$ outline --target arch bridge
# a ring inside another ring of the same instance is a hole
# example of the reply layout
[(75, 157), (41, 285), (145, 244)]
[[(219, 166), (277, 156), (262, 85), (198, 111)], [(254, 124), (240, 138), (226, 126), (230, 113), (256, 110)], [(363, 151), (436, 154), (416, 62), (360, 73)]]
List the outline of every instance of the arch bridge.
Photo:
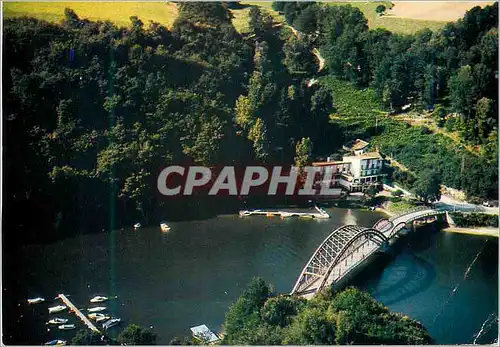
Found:
[(371, 255), (380, 249), (388, 246), (390, 240), (398, 234), (407, 224), (417, 220), (446, 213), (445, 211), (435, 210), (428, 207), (420, 207), (394, 216), (388, 219), (383, 218), (378, 221), (370, 228), (354, 225), (344, 225), (336, 229), (330, 234), (326, 238), (315, 251), (301, 272), (293, 288), (291, 293), (309, 298), (322, 289), (331, 285), (341, 280)]

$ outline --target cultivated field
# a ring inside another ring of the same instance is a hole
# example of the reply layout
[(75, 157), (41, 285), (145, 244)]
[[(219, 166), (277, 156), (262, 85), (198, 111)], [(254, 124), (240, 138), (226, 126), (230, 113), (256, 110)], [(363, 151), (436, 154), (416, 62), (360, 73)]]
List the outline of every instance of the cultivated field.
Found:
[[(27, 16), (33, 17), (51, 22), (60, 22), (64, 17), (64, 8), (72, 8), (79, 17), (95, 21), (100, 20), (109, 20), (120, 26), (128, 26), (130, 22), (129, 17), (136, 16), (146, 24), (150, 21), (158, 22), (170, 28), (177, 17), (177, 8), (175, 4), (163, 1), (164, 2), (54, 2), (3, 2), (4, 18)], [(240, 32), (248, 31), (248, 15), (251, 5), (255, 5), (259, 6), (270, 13), (276, 21), (283, 21), (282, 17), (271, 8), (271, 2), (241, 2), (240, 8), (232, 10), (233, 16), (233, 23)]]
[(170, 28), (177, 15), (177, 9), (174, 3), (157, 2), (64, 2), (3, 2), (4, 18), (25, 16), (29, 16), (44, 20), (51, 22), (60, 22), (64, 17), (64, 8), (72, 8), (79, 17), (94, 21), (101, 20), (109, 20), (120, 26), (128, 26), (130, 23), (130, 16), (137, 16), (146, 24), (151, 20), (162, 24)]
[[(384, 1), (348, 2), (342, 1), (334, 1), (329, 4), (349, 4), (360, 9), (368, 20), (369, 28), (384, 28), (393, 32), (407, 34), (411, 34), (427, 28), (434, 30), (438, 30), (444, 26), (448, 21), (455, 21), (463, 16), (465, 12), (475, 6), (479, 6), (483, 7), (494, 2), (459, 2), (461, 1), (446, 2), (416, 1), (417, 2)], [(393, 7), (382, 16), (378, 16), (375, 11), (376, 7), (381, 4), (385, 5), (388, 8)]]
[(485, 6), (493, 3), (492, 1), (486, 2), (430, 2), (426, 1), (416, 2), (405, 2), (393, 1), (394, 7), (387, 12), (387, 17), (408, 18), (419, 20), (442, 21), (455, 21), (463, 17), (466, 11), (476, 6), (484, 7)]
[[(170, 28), (177, 16), (177, 9), (175, 4), (167, 2), (30, 2), (3, 2), (4, 18), (26, 16), (31, 16), (52, 22), (58, 22), (64, 18), (64, 9), (68, 7), (74, 10), (79, 17), (91, 20), (109, 20), (120, 26), (128, 26), (130, 22), (129, 17), (134, 15), (138, 17), (146, 24), (150, 21), (155, 21)], [(381, 3), (389, 7), (391, 3), (387, 1), (352, 2), (336, 1), (329, 4), (350, 4), (360, 9), (366, 17), (371, 28), (385, 28), (394, 32), (411, 34), (426, 28), (437, 30), (449, 21), (453, 21), (463, 16), (466, 10), (478, 5), (482, 7), (493, 2), (402, 2), (394, 1), (392, 9), (382, 16), (376, 15), (375, 8)], [(273, 2), (248, 2), (242, 1), (237, 9), (232, 9), (233, 17), (233, 23), (238, 31), (243, 32), (248, 31), (248, 13), (251, 5), (256, 5), (269, 12), (276, 22), (284, 21), (282, 17), (270, 7)]]

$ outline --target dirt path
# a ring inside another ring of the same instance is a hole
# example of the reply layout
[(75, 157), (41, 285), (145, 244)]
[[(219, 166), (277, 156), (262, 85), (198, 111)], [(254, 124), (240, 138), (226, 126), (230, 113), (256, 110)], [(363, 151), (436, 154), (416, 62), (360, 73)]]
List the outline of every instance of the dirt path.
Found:
[(313, 49), (313, 54), (315, 55), (319, 62), (319, 67), (318, 72), (319, 72), (324, 68), (325, 64), (325, 60), (321, 55), (318, 49), (316, 48)]

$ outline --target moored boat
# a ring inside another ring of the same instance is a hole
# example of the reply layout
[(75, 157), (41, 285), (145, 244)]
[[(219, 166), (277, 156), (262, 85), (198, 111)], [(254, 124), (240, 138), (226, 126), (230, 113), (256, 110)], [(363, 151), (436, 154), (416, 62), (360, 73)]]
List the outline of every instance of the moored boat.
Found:
[(60, 312), (68, 308), (66, 307), (68, 306), (62, 305), (58, 305), (53, 307), (48, 308), (50, 314), (51, 313), (55, 313)]
[(57, 327), (61, 330), (71, 330), (76, 328), (77, 327), (73, 324), (64, 324)]
[(141, 227), (141, 223), (138, 223), (134, 224), (134, 229), (142, 228)]
[(96, 318), (96, 322), (98, 323), (102, 323), (108, 321), (110, 318), (111, 320), (111, 317), (106, 315), (102, 315), (101, 317)]
[(41, 297), (35, 297), (37, 298), (27, 299), (29, 305), (30, 304), (37, 304), (45, 301), (45, 299)]
[(88, 312), (100, 312), (106, 310), (106, 307), (92, 307), (94, 308), (90, 308), (89, 307)]
[(160, 227), (162, 232), (166, 232), (170, 230), (171, 229), (167, 224), (163, 222), (163, 223), (160, 224)]
[(65, 340), (61, 340), (57, 339), (55, 340), (50, 341), (46, 343), (44, 344), (46, 345), (66, 345), (66, 341)]
[(68, 322), (68, 319), (60, 318), (55, 318), (50, 320), (49, 320), (47, 324), (64, 324)]
[(111, 317), (108, 316), (104, 314), (100, 313), (90, 313), (89, 315), (88, 313), (88, 318), (96, 321), (97, 322), (102, 322), (111, 318)]
[(90, 299), (90, 302), (93, 303), (98, 303), (103, 302), (107, 300), (108, 300), (108, 298), (104, 296), (95, 296), (94, 298)]
[(105, 323), (102, 324), (102, 327), (107, 330), (108, 329), (119, 324), (121, 321), (121, 319), (119, 318), (113, 318), (111, 319)]

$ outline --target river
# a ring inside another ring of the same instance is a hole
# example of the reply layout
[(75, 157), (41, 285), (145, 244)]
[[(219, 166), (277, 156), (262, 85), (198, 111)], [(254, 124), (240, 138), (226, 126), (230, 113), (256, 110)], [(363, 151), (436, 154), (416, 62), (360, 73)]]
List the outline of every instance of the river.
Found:
[[(124, 324), (133, 323), (152, 328), (159, 336), (159, 343), (167, 344), (173, 336), (187, 336), (191, 326), (205, 324), (218, 332), (229, 305), (236, 300), (252, 277), (259, 276), (272, 283), (278, 292), (289, 292), (301, 270), (315, 249), (334, 228), (343, 224), (371, 225), (383, 216), (375, 212), (334, 208), (328, 210), (332, 217), (328, 220), (285, 219), (258, 217), (220, 216), (209, 220), (169, 223), (172, 229), (167, 233), (161, 233), (159, 227), (77, 236), (47, 245), (32, 245), (23, 248), (18, 257), (14, 292), (4, 287), (4, 299), (19, 302), (15, 309), (4, 311), (4, 343), (40, 344), (54, 338), (72, 339), (76, 331), (61, 332), (54, 329), (47, 332), (48, 308), (57, 293), (66, 293), (78, 307), (88, 307), (88, 299), (97, 294), (118, 297), (105, 303), (113, 314), (123, 319)], [(477, 339), (477, 343), (491, 343), (498, 333), (494, 319), (498, 316), (498, 239), (449, 233), (437, 230), (435, 226), (427, 226), (401, 239), (389, 253), (381, 256), (352, 280), (352, 284), (369, 292), (392, 310), (402, 312), (422, 322), (438, 344), (472, 343), (475, 335), (489, 317), (493, 324), (488, 321), (484, 326), (485, 333)], [(48, 297), (48, 303), (26, 306), (26, 297)], [(84, 326), (74, 317), (64, 313), (57, 316), (70, 318), (79, 328)]]

